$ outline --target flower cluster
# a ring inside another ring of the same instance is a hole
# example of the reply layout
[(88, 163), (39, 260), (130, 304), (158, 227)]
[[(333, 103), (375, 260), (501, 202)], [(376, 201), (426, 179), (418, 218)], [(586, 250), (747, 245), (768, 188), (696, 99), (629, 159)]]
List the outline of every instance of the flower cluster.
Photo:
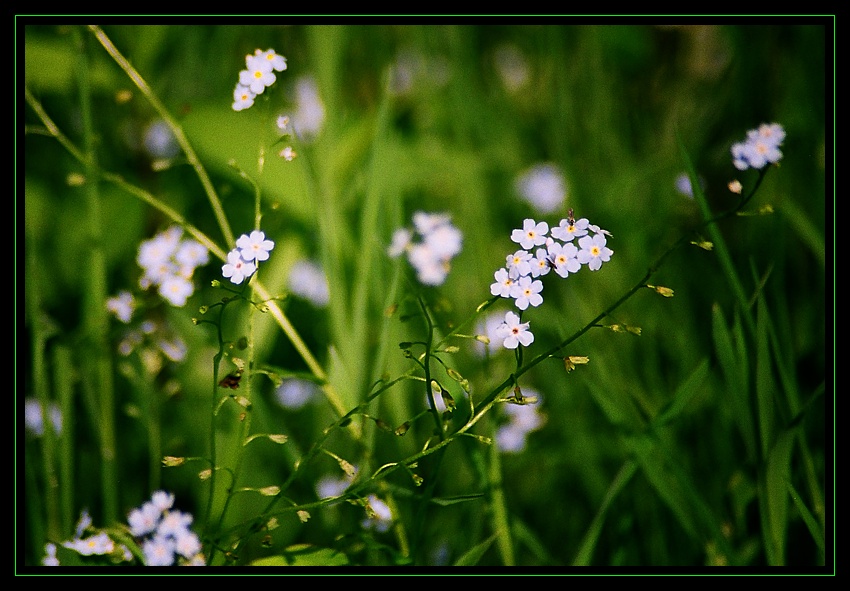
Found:
[(144, 503), (138, 508), (132, 510), (128, 516), (128, 524), (132, 535), (140, 542), (146, 566), (168, 566), (179, 564), (204, 565), (205, 560), (201, 552), (201, 543), (199, 537), (189, 528), (194, 518), (190, 514), (173, 509), (174, 495), (163, 491), (155, 491), (150, 500)]
[(419, 211), (413, 214), (413, 229), (401, 228), (394, 232), (388, 254), (392, 257), (397, 257), (406, 252), (409, 263), (416, 269), (418, 281), (426, 285), (439, 285), (444, 282), (450, 269), (450, 262), (462, 249), (462, 233), (452, 224), (449, 216), (445, 214), (431, 214)]
[(276, 80), (275, 72), (281, 72), (287, 69), (286, 58), (278, 54), (272, 49), (264, 51), (256, 49), (254, 54), (246, 55), (246, 69), (239, 72), (239, 78), (233, 93), (233, 101), (232, 108), (237, 112), (251, 107), (256, 97), (262, 93), (266, 87), (271, 86)]
[(274, 248), (274, 242), (265, 238), (265, 233), (257, 229), (248, 234), (243, 234), (236, 240), (236, 247), (227, 254), (227, 261), (222, 267), (222, 275), (235, 284), (240, 284), (255, 272), (260, 261), (268, 260), (270, 251)]
[(784, 140), (785, 136), (785, 129), (779, 124), (775, 123), (769, 124), (763, 123), (758, 128), (747, 131), (746, 141), (735, 143), (731, 148), (734, 166), (741, 171), (750, 168), (760, 169), (769, 164), (777, 163), (783, 155), (779, 148)]
[[(594, 271), (599, 270), (603, 262), (609, 261), (613, 252), (607, 245), (608, 232), (592, 224), (585, 218), (574, 220), (571, 210), (568, 217), (560, 221), (559, 225), (550, 229), (546, 222), (537, 222), (533, 219), (525, 219), (522, 228), (512, 230), (511, 239), (522, 248), (506, 256), (506, 265), (496, 271), (490, 289), (492, 295), (513, 299), (517, 308), (522, 311), (542, 304), (542, 277), (551, 271), (563, 278), (575, 273), (584, 265)], [(529, 323), (521, 323), (519, 315), (508, 311), (503, 322), (496, 330), (497, 336), (504, 339), (503, 344), (506, 348), (514, 349), (520, 344), (527, 347), (534, 339), (529, 329)]]
[[(129, 532), (136, 542), (145, 566), (170, 566), (174, 565), (197, 566), (206, 565), (199, 537), (189, 528), (194, 518), (189, 514), (173, 509), (174, 495), (161, 490), (153, 493), (151, 499), (129, 513), (127, 523)], [(92, 526), (92, 521), (87, 511), (83, 511), (76, 527), (74, 538), (60, 544), (82, 556), (106, 556), (114, 563), (133, 562), (133, 554), (126, 545), (115, 542), (106, 530), (95, 530)], [(60, 566), (56, 544), (47, 542), (42, 564), (46, 566)]]
[[(209, 261), (208, 251), (203, 245), (193, 239), (182, 237), (184, 231), (180, 226), (174, 225), (141, 244), (138, 251), (137, 261), (144, 272), (139, 282), (142, 289), (147, 289), (152, 286), (156, 286), (160, 295), (174, 306), (182, 307), (195, 290), (191, 279), (196, 268), (205, 264)], [(132, 300), (120, 294), (116, 299), (110, 300), (107, 306), (123, 321), (128, 321), (132, 310)]]

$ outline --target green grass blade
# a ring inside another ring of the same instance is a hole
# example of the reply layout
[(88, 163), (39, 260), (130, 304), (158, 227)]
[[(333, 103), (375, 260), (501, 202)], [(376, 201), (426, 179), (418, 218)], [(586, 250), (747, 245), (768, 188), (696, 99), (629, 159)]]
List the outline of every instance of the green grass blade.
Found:
[(627, 460), (621, 467), (608, 489), (598, 510), (593, 520), (584, 535), (578, 551), (572, 563), (573, 566), (590, 566), (594, 550), (598, 542), (607, 513), (613, 501), (623, 490), (638, 470), (638, 463), (633, 460)]
[(756, 430), (754, 424), (753, 416), (749, 403), (749, 397), (750, 388), (747, 378), (747, 372), (746, 368), (747, 360), (746, 351), (742, 354), (741, 349), (747, 347), (742, 338), (740, 323), (736, 325), (734, 336), (727, 326), (722, 310), (719, 305), (714, 304), (712, 314), (712, 332), (715, 348), (715, 352), (725, 378), (725, 389), (731, 409), (747, 451), (747, 456), (752, 462), (757, 456)]
[(799, 513), (811, 535), (821, 552), (825, 551), (824, 533), (818, 522), (790, 481), (786, 482), (789, 493)]

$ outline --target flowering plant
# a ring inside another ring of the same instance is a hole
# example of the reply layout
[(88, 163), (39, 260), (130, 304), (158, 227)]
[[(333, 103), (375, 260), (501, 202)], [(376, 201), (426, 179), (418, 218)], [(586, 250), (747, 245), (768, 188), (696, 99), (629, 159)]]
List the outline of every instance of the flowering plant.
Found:
[[(429, 28), (390, 59), (360, 60), (406, 29), (303, 26), (210, 29), (219, 60), (161, 59), (202, 39), (201, 29), (186, 28), (184, 42), (149, 44), (126, 35), (153, 28), (69, 27), (78, 66), (71, 109), (58, 109), (62, 86), (41, 87), (49, 45), (27, 54), (26, 111), (27, 380), (19, 411), (25, 451), (26, 525), (21, 547), (26, 567), (208, 567), (515, 566), (617, 564), (786, 564), (788, 538), (815, 557), (824, 553), (822, 436), (812, 425), (824, 396), (812, 327), (820, 317), (800, 285), (817, 285), (819, 228), (795, 202), (802, 147), (813, 138), (798, 118), (761, 123), (731, 116), (722, 126), (696, 116), (677, 139), (662, 116), (651, 134), (614, 116), (647, 106), (633, 97), (651, 89), (658, 112), (665, 70), (657, 68), (644, 89), (642, 68), (605, 71), (605, 79), (629, 91), (602, 93), (597, 46), (617, 54), (673, 32), (660, 28), (637, 41), (576, 29), (589, 55), (564, 64), (560, 29), (536, 30), (533, 56), (504, 43), (490, 49), (486, 30)], [(162, 82), (183, 71), (185, 85)]]

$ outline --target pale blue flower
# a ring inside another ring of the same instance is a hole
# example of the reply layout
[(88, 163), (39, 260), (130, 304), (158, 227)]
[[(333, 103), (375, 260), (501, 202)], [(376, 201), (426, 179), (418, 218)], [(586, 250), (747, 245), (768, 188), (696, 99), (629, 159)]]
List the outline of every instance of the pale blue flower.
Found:
[(255, 65), (252, 69), (240, 70), (238, 80), (239, 84), (247, 88), (256, 95), (262, 94), (266, 87), (271, 86), (276, 80), (275, 74), (269, 69), (268, 71)]
[(256, 270), (256, 265), (243, 259), (238, 249), (234, 249), (229, 252), (227, 256), (227, 262), (222, 267), (222, 274), (225, 278), (229, 278), (233, 284), (241, 284), (243, 280), (251, 276)]
[(45, 555), (42, 560), (42, 566), (60, 566), (60, 563), (56, 554), (57, 548), (56, 544), (52, 543), (45, 543)]
[(275, 391), (275, 395), (276, 399), (281, 406), (291, 409), (296, 410), (304, 406), (315, 399), (318, 392), (318, 386), (312, 381), (300, 378), (287, 378), (282, 381)]
[(236, 245), (240, 252), (241, 257), (246, 261), (264, 261), (268, 259), (270, 251), (274, 248), (275, 243), (271, 240), (267, 239), (263, 231), (258, 230), (254, 230), (248, 235), (244, 234), (237, 239)]
[(515, 280), (531, 273), (531, 263), (532, 255), (528, 252), (524, 250), (518, 250), (506, 257), (506, 266), (510, 277)]
[(751, 168), (760, 169), (769, 164), (777, 163), (783, 155), (779, 148), (784, 140), (786, 134), (784, 129), (781, 125), (774, 123), (772, 124), (761, 124), (758, 128), (747, 131), (745, 141), (733, 144), (731, 150), (734, 166), (740, 170)]
[(594, 271), (600, 269), (603, 262), (609, 261), (613, 251), (606, 246), (606, 239), (604, 233), (599, 233), (592, 236), (585, 236), (579, 239), (579, 246), (581, 249), (577, 255), (578, 261), (582, 264), (587, 264), (589, 269)]
[(549, 225), (545, 222), (536, 222), (532, 219), (528, 218), (524, 220), (522, 229), (514, 229), (511, 234), (511, 240), (519, 244), (522, 248), (527, 250), (546, 243), (546, 236), (549, 230)]
[(110, 554), (115, 548), (114, 542), (104, 531), (86, 538), (70, 540), (62, 543), (62, 545), (79, 553), (85, 556)]
[(172, 538), (160, 535), (156, 535), (146, 539), (142, 542), (142, 550), (145, 560), (146, 566), (169, 566), (173, 565), (175, 557), (175, 543)]
[(548, 257), (555, 269), (555, 273), (564, 278), (568, 277), (569, 274), (578, 272), (581, 266), (578, 257), (578, 249), (573, 243), (568, 242), (564, 244), (556, 243), (551, 244), (547, 249)]
[(552, 236), (564, 242), (570, 242), (575, 238), (587, 235), (589, 222), (585, 217), (578, 220), (568, 219), (562, 219), (557, 227), (553, 227), (551, 231)]
[(495, 296), (497, 295), (505, 298), (510, 297), (514, 283), (515, 283), (514, 279), (510, 277), (508, 270), (505, 268), (499, 268), (494, 274), (495, 281), (491, 284), (490, 289), (491, 294)]
[(505, 314), (505, 318), (503, 323), (499, 325), (496, 332), (498, 337), (503, 339), (503, 346), (508, 349), (516, 349), (519, 345), (528, 346), (534, 341), (534, 335), (529, 331), (530, 322), (521, 323), (518, 315), (510, 311)]
[(543, 299), (540, 293), (543, 288), (542, 280), (534, 279), (530, 276), (524, 276), (519, 278), (512, 288), (511, 296), (515, 298), (515, 305), (521, 310), (527, 309), (529, 305), (536, 307), (542, 303)]
[(155, 531), (164, 510), (151, 502), (144, 502), (141, 507), (132, 509), (128, 516), (128, 523), (132, 535), (136, 537), (140, 537)]
[(563, 174), (552, 163), (542, 163), (531, 167), (523, 172), (516, 180), (516, 189), (520, 196), (538, 211), (545, 214), (554, 212), (562, 206), (567, 194), (566, 184)]
[(539, 277), (548, 274), (551, 268), (548, 249), (541, 248), (536, 250), (534, 259), (530, 263), (530, 273), (532, 277)]
[(323, 269), (318, 263), (305, 259), (295, 263), (290, 272), (287, 283), (291, 292), (307, 300), (317, 307), (324, 307), (329, 303), (330, 295), (328, 281)]
[(158, 288), (158, 292), (162, 298), (166, 300), (173, 305), (179, 307), (184, 306), (189, 296), (193, 294), (194, 290), (194, 286), (191, 281), (180, 275), (175, 274), (166, 276), (161, 281)]
[(133, 296), (128, 290), (122, 290), (115, 296), (108, 298), (106, 302), (107, 310), (111, 312), (117, 319), (126, 324), (130, 322), (133, 313), (135, 309), (135, 301)]
[(236, 111), (240, 111), (249, 108), (253, 106), (256, 95), (249, 87), (241, 84), (237, 84), (234, 89), (233, 94), (233, 99), (232, 108)]

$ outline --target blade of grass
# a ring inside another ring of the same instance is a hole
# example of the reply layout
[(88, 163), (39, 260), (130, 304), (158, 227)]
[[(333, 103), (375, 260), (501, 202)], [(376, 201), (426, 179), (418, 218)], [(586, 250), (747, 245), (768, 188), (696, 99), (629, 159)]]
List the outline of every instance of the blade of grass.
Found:
[(599, 508), (583, 538), (578, 552), (573, 560), (572, 566), (590, 566), (594, 550), (598, 542), (607, 513), (613, 501), (637, 472), (639, 466), (637, 462), (631, 459), (624, 462), (608, 489)]
[(115, 434), (115, 412), (113, 374), (111, 357), (108, 347), (108, 330), (106, 262), (102, 236), (101, 198), (97, 181), (98, 175), (98, 166), (89, 70), (87, 38), (78, 28), (74, 28), (75, 39), (78, 49), (75, 71), (80, 97), (80, 111), (82, 120), (85, 175), (88, 180), (85, 187), (85, 200), (86, 216), (89, 223), (87, 231), (91, 248), (88, 254), (86, 268), (88, 272), (83, 309), (84, 334), (91, 347), (84, 365), (89, 367), (88, 377), (98, 398), (98, 425), (100, 432), (101, 485), (103, 498), (103, 518), (105, 523), (111, 523), (117, 519), (119, 514), (117, 456)]
[(476, 565), (498, 537), (500, 532), (496, 532), (485, 540), (474, 546), (469, 549), (455, 561), (454, 566), (472, 566)]
[(74, 482), (75, 426), (76, 419), (74, 399), (74, 385), (75, 381), (71, 350), (67, 345), (57, 344), (52, 349), (54, 381), (54, 386), (61, 411), (62, 423), (62, 429), (59, 441), (60, 502), (62, 522), (62, 531), (65, 536), (70, 536), (74, 530), (75, 519), (74, 492)]
[(715, 304), (712, 311), (712, 332), (715, 345), (715, 352), (725, 378), (726, 386), (724, 390), (727, 394), (733, 416), (742, 437), (747, 453), (747, 457), (750, 462), (754, 462), (758, 452), (753, 418), (749, 403), (749, 385), (746, 366), (748, 357), (745, 351), (743, 355), (738, 347), (747, 347), (742, 338), (740, 322), (734, 326), (734, 336), (727, 326), (722, 310), (719, 305)]
[(805, 503), (790, 481), (786, 481), (788, 491), (794, 503), (811, 535), (821, 552), (825, 551), (824, 533), (817, 520), (805, 504)]

